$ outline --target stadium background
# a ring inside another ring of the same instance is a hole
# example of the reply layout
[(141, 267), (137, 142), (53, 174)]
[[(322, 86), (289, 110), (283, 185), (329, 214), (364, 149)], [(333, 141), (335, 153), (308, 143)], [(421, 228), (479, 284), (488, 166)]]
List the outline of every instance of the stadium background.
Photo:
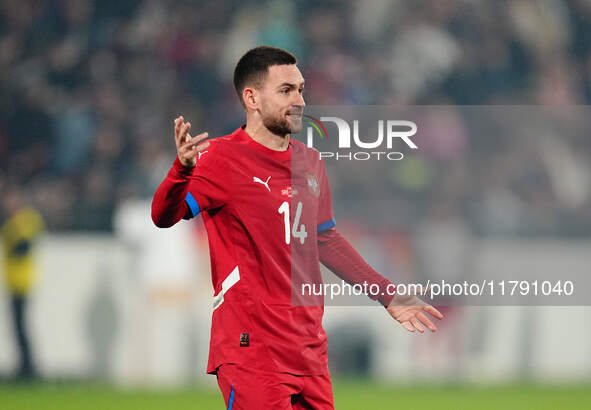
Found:
[[(165, 233), (152, 230), (148, 215), (149, 199), (174, 158), (171, 130), (172, 119), (181, 112), (198, 128), (218, 137), (240, 126), (242, 113), (231, 83), (233, 66), (244, 50), (261, 43), (284, 47), (298, 56), (305, 79), (307, 104), (460, 105), (588, 105), (591, 98), (591, 2), (586, 0), (478, 1), (474, 0), (220, 1), (55, 1), (3, 0), (0, 11), (0, 194), (16, 184), (43, 215), (48, 229), (37, 250), (41, 274), (32, 296), (30, 314), (34, 356), (45, 382), (23, 387), (9, 382), (17, 358), (6, 303), (0, 303), (0, 372), (7, 381), (0, 386), (0, 408), (48, 408), (96, 404), (97, 408), (149, 408), (149, 404), (182, 408), (222, 408), (213, 377), (205, 376), (211, 295), (206, 241), (199, 221)], [(590, 141), (587, 134), (549, 142), (532, 138), (523, 143), (504, 133), (492, 140), (457, 132), (452, 126), (446, 145), (431, 145), (426, 153), (391, 175), (387, 189), (397, 197), (388, 223), (361, 224), (347, 206), (356, 188), (381, 190), (381, 184), (364, 184), (371, 174), (352, 181), (340, 178), (346, 163), (330, 164), (329, 169), (338, 224), (372, 265), (385, 268), (391, 264), (412, 274), (442, 255), (423, 238), (437, 238), (460, 249), (446, 267), (476, 263), (468, 251), (480, 246), (478, 263), (493, 266), (500, 260), (537, 260), (539, 266), (586, 265), (591, 229)], [(329, 307), (326, 316), (337, 408), (388, 408), (416, 396), (420, 406), (450, 408), (588, 408), (591, 371), (589, 308), (533, 307), (455, 308), (437, 336), (407, 335), (377, 307)], [(565, 167), (544, 161), (549, 150), (559, 150)], [(444, 224), (429, 205), (443, 203), (447, 212)], [(570, 190), (555, 181), (565, 174)]]

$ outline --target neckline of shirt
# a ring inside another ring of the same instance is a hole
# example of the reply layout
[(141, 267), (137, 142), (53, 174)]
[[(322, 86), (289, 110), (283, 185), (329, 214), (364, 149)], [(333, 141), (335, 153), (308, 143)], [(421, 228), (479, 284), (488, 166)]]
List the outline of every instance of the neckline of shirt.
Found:
[(290, 137), (289, 145), (287, 149), (283, 151), (279, 151), (271, 149), (258, 142), (245, 132), (244, 127), (245, 129), (246, 124), (241, 125), (233, 134), (237, 136), (251, 147), (272, 157), (279, 160), (290, 160), (293, 147), (294, 146)]

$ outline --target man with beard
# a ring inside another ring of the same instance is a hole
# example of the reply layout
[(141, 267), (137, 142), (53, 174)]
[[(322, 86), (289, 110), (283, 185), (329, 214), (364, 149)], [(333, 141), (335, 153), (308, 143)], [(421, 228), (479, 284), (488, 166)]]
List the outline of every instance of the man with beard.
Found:
[(207, 372), (216, 376), (227, 407), (234, 409), (334, 409), (332, 389), (327, 363), (327, 340), (322, 325), (324, 302), (322, 296), (305, 296), (299, 291), (302, 284), (322, 284), (319, 261), (348, 283), (372, 285), (380, 290), (368, 296), (380, 302), (397, 321), (409, 331), (437, 330), (425, 312), (441, 319), (443, 315), (414, 296), (393, 295), (394, 285), (372, 269), (336, 230), (329, 184), (324, 165), (316, 151), (289, 137), (302, 129), (304, 80), (293, 55), (282, 49), (262, 45), (249, 51), (238, 62), (234, 75), (235, 88), (246, 112), (246, 123), (229, 135), (204, 142), (208, 133), (190, 137), (191, 124), (180, 115), (174, 122), (177, 157), (166, 178), (155, 193), (152, 204), (152, 219), (158, 227), (167, 227), (201, 213), (208, 235), (214, 291), (210, 351)]

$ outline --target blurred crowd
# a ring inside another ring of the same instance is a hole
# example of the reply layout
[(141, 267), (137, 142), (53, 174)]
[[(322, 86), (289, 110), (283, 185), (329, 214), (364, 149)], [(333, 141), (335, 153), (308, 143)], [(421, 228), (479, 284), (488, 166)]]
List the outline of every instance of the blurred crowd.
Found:
[[(225, 135), (240, 126), (244, 116), (232, 86), (232, 71), (239, 56), (258, 43), (287, 48), (297, 56), (306, 81), (306, 104), (461, 105), (588, 105), (591, 101), (591, 0), (524, 0), (502, 1), (468, 0), (272, 0), (268, 1), (170, 0), (3, 0), (0, 9), (0, 191), (20, 186), (44, 216), (49, 230), (111, 231), (113, 211), (125, 197), (151, 197), (175, 157), (171, 121), (180, 113), (190, 120), (195, 131), (206, 130), (213, 136)], [(424, 153), (394, 165), (387, 188), (401, 198), (387, 211), (401, 222), (412, 216), (460, 219), (470, 230), (484, 234), (583, 234), (591, 232), (591, 201), (589, 171), (591, 144), (584, 133), (561, 138), (474, 133), (461, 114), (444, 117), (445, 130), (442, 143), (424, 140)], [(338, 209), (352, 195), (351, 186), (334, 170), (333, 198)], [(385, 189), (381, 184), (367, 184), (366, 189)]]

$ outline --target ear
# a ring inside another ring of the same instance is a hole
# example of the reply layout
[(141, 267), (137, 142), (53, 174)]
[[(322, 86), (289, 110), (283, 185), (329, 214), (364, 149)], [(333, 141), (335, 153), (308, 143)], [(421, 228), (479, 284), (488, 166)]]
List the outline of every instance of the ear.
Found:
[(251, 87), (248, 87), (243, 90), (242, 95), (245, 106), (245, 107), (250, 109), (255, 110), (259, 108), (259, 96), (257, 90)]

